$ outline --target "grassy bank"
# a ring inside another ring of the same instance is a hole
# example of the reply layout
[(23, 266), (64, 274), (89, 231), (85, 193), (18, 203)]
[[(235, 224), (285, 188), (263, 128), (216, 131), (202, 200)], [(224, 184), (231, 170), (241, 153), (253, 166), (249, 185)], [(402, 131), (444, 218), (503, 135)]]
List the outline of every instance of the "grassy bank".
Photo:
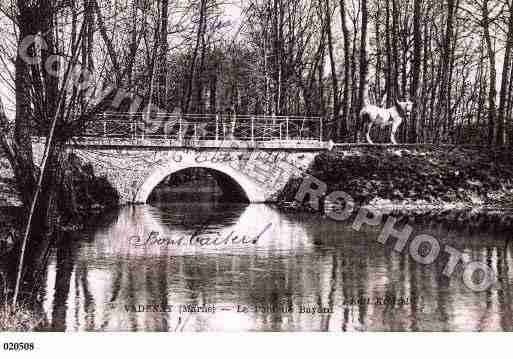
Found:
[[(56, 219), (56, 228), (60, 231), (74, 231), (99, 217), (105, 209), (118, 205), (118, 194), (104, 177), (98, 177), (93, 172), (92, 166), (83, 162), (71, 153), (67, 158), (62, 167), (63, 175), (61, 183), (56, 184), (57, 191), (55, 201), (58, 207), (58, 215)], [(13, 309), (9, 304), (9, 294), (12, 295), (12, 288), (8, 291), (4, 280), (6, 268), (2, 266), (10, 256), (17, 255), (13, 253), (14, 242), (22, 237), (22, 231), (26, 223), (26, 217), (23, 212), (14, 184), (13, 174), (6, 159), (0, 157), (0, 331), (32, 331), (40, 327), (44, 317), (28, 305), (18, 305)]]
[(33, 332), (42, 326), (44, 322), (44, 317), (31, 310), (27, 307), (19, 305), (13, 310), (11, 306), (7, 304), (1, 305), (0, 303), (0, 332)]
[[(404, 150), (377, 148), (363, 148), (355, 150), (326, 152), (317, 156), (309, 169), (309, 174), (326, 183), (329, 193), (335, 191), (344, 191), (354, 199), (357, 205), (375, 208), (387, 213), (404, 215), (414, 219), (418, 216), (453, 223), (482, 227), (492, 227), (500, 230), (513, 228), (513, 177), (513, 152), (505, 150), (491, 150), (460, 148), (452, 148)], [(281, 209), (297, 211), (314, 211), (307, 202), (301, 203), (295, 202), (295, 197), (303, 178), (295, 178), (290, 180), (278, 198)], [(326, 211), (341, 205), (336, 203), (326, 203)]]
[[(2, 270), (2, 266), (0, 264), (0, 332), (6, 331), (15, 332), (28, 332), (33, 331), (38, 328), (43, 321), (42, 316), (33, 311), (28, 305), (19, 304), (13, 309), (9, 302), (10, 297), (5, 279), (5, 275)], [(21, 229), (23, 225), (23, 219), (21, 207), (5, 206), (0, 208), (0, 261), (3, 261), (4, 257), (8, 254), (12, 247), (14, 238), (19, 237)]]
[(31, 332), (41, 327), (44, 322), (44, 315), (33, 310), (30, 306), (23, 303), (19, 303), (13, 308), (10, 301), (12, 292), (9, 292), (6, 282), (5, 277), (0, 268), (0, 332)]

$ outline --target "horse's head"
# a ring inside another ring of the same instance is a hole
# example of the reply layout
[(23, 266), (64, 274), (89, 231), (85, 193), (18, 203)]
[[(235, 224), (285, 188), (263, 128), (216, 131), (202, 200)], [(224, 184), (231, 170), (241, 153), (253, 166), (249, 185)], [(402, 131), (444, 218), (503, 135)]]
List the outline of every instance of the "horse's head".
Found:
[(409, 117), (413, 110), (414, 103), (412, 101), (408, 100), (404, 101), (400, 101), (396, 100), (396, 106), (403, 112), (405, 116)]

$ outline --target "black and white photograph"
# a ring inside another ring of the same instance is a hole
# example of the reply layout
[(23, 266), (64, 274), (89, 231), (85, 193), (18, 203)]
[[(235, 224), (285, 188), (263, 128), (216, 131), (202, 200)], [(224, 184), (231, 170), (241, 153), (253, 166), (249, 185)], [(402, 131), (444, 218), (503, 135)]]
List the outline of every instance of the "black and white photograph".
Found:
[(1, 339), (6, 333), (154, 333), (248, 333), (375, 332), (513, 332), (513, 0), (0, 0), (0, 344), (0, 353), (38, 351), (38, 342)]

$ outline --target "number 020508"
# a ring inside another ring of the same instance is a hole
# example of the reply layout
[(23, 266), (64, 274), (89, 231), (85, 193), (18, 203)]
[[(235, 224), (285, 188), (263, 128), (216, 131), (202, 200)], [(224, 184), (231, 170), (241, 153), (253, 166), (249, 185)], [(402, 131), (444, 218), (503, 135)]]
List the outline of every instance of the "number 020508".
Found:
[(5, 342), (7, 343), (3, 343), (3, 350), (6, 351), (31, 351), (35, 349), (34, 343), (20, 342)]

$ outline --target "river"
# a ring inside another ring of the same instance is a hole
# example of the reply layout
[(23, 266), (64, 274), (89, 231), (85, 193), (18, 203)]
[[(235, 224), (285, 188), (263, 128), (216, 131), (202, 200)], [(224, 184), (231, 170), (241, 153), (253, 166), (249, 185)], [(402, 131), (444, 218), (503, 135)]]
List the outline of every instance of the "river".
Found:
[(415, 232), (431, 234), (463, 252), (465, 257), (486, 262), (496, 271), (498, 280), (489, 290), (477, 293), (467, 288), (456, 273), (450, 279), (441, 275), (445, 262), (436, 262), (430, 265), (416, 264), (408, 254), (394, 252), (391, 245), (376, 242), (380, 228), (367, 226), (359, 232), (352, 229), (350, 223), (339, 223), (316, 215), (284, 213), (269, 205), (235, 205), (214, 203), (186, 203), (127, 206), (107, 214), (99, 221), (85, 230), (64, 238), (50, 257), (42, 289), (41, 302), (49, 322), (48, 330), (85, 331), (482, 331), (513, 330), (513, 249), (506, 236), (453, 231), (437, 224), (417, 226)]

